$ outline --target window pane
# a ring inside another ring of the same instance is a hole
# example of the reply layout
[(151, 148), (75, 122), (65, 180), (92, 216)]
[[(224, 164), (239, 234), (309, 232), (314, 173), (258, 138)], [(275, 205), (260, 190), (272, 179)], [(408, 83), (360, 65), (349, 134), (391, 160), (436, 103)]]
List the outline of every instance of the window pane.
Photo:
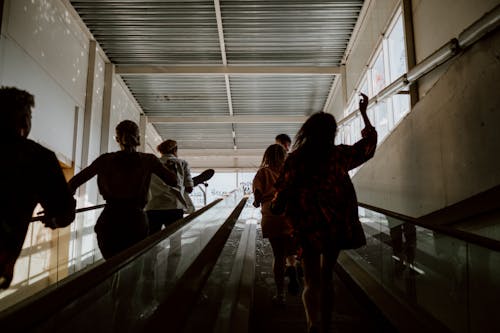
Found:
[(410, 106), (409, 95), (395, 95), (391, 98), (393, 99), (394, 120), (394, 124), (400, 121), (409, 110)]
[(361, 137), (360, 130), (361, 132), (361, 118), (358, 113), (358, 115), (354, 118), (353, 123), (353, 134), (352, 139), (353, 137), (353, 143), (358, 141)]
[(387, 103), (383, 102), (381, 102), (376, 104), (378, 105), (374, 108), (375, 110), (375, 126), (377, 130), (378, 134), (378, 140), (381, 141), (388, 134), (389, 130), (389, 126), (388, 107)]
[(372, 76), (373, 94), (375, 95), (382, 90), (385, 86), (384, 64), (383, 53), (379, 52), (378, 56), (377, 56), (372, 68)]
[[(360, 85), (359, 91), (365, 94), (370, 97), (369, 92), (368, 86), (368, 82), (365, 75), (365, 77)], [(355, 101), (356, 108), (358, 107)], [(357, 99), (358, 98), (354, 99), (357, 100)]]
[(391, 32), (389, 33), (387, 41), (389, 52), (389, 66), (390, 78), (392, 82), (407, 71), (405, 43), (402, 16), (400, 15)]

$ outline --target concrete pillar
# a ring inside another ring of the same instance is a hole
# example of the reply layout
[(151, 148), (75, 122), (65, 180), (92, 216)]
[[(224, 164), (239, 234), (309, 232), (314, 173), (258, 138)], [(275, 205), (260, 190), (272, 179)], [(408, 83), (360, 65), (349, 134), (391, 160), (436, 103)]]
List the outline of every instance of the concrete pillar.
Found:
[(146, 142), (146, 135), (147, 121), (148, 123), (147, 116), (145, 115), (140, 115), (139, 127), (140, 135), (140, 145), (138, 151), (143, 152), (145, 152)]
[(101, 131), (100, 154), (107, 153), (109, 149), (109, 137), (112, 130), (110, 127), (110, 120), (112, 101), (112, 91), (113, 79), (115, 71), (115, 66), (111, 63), (106, 63), (105, 66), (104, 80), (103, 99), (102, 122), (101, 127)]
[[(413, 21), (412, 4), (412, 0), (403, 0), (403, 13), (404, 29), (406, 45), (406, 50), (408, 71), (413, 68), (416, 64), (416, 57), (414, 39)], [(419, 98), (418, 93), (418, 80), (409, 86), (410, 94), (410, 101), (412, 109), (417, 102)]]

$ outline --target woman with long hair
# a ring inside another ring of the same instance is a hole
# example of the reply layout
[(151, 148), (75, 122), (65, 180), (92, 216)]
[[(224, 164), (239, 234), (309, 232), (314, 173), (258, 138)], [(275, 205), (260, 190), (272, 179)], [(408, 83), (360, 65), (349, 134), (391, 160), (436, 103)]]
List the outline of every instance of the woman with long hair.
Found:
[[(274, 215), (269, 208), (276, 191), (274, 185), (281, 171), (287, 155), (287, 152), (283, 146), (279, 144), (273, 144), (268, 147), (265, 152), (260, 167), (253, 180), (254, 204), (255, 208), (261, 206), (262, 218), (261, 224), (263, 237), (268, 238), (271, 245), (274, 257), (273, 266), (273, 271), (277, 292), (272, 301), (278, 305), (285, 305), (284, 283), (286, 262), (288, 258), (289, 270), (295, 270), (292, 243), (292, 228), (287, 218), (283, 215)], [(291, 276), (288, 288), (290, 293), (297, 293), (299, 288), (296, 276), (296, 274)]]
[(294, 146), (286, 161), (283, 169), (275, 186), (278, 190), (277, 199), (286, 197), (285, 215), (289, 218), (302, 248), (302, 261), (304, 272), (304, 288), (302, 297), (306, 314), (309, 332), (327, 332), (331, 321), (333, 302), (333, 267), (337, 260), (340, 250), (356, 248), (365, 244), (366, 240), (359, 220), (356, 194), (348, 172), (370, 159), (374, 154), (377, 142), (377, 132), (370, 122), (366, 113), (368, 98), (363, 93), (358, 106), (365, 124), (361, 139), (353, 145), (335, 145), (334, 141), (337, 129), (336, 119), (330, 114), (322, 112), (316, 113), (309, 117), (298, 132)]

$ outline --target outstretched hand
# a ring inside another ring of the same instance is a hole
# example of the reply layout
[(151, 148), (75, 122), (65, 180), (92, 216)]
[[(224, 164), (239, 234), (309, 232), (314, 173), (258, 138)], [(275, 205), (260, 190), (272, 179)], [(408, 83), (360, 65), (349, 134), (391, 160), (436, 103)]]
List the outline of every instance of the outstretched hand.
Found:
[(368, 103), (369, 98), (368, 97), (368, 96), (363, 93), (360, 93), (361, 99), (360, 97), (359, 104), (359, 108), (361, 112), (362, 112), (366, 111)]
[[(369, 99), (368, 96), (363, 93), (360, 93), (361, 99), (360, 97), (359, 105), (359, 109), (365, 125), (365, 129), (372, 129), (373, 127), (371, 124), (366, 112), (368, 104)], [(364, 134), (362, 132), (362, 134), (364, 138)]]

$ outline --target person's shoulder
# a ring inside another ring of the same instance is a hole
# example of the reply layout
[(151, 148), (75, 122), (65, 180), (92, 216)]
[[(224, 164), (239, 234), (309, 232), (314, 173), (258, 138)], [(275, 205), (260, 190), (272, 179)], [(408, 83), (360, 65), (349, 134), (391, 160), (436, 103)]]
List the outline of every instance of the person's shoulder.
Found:
[(118, 156), (117, 153), (118, 152), (107, 152), (98, 156), (95, 160), (96, 161), (110, 160), (116, 156)]
[(278, 172), (274, 170), (269, 167), (265, 166), (267, 167), (263, 167), (259, 168), (258, 172), (257, 173), (261, 175), (277, 175), (278, 173)]
[(55, 153), (51, 150), (36, 142), (30, 139), (24, 139), (19, 142), (20, 146), (19, 148), (20, 148), (26, 153), (30, 154), (38, 159), (43, 160), (52, 160), (57, 159)]
[(158, 163), (160, 162), (160, 158), (155, 155), (151, 153), (138, 152), (139, 155), (142, 160), (145, 160), (152, 163)]

